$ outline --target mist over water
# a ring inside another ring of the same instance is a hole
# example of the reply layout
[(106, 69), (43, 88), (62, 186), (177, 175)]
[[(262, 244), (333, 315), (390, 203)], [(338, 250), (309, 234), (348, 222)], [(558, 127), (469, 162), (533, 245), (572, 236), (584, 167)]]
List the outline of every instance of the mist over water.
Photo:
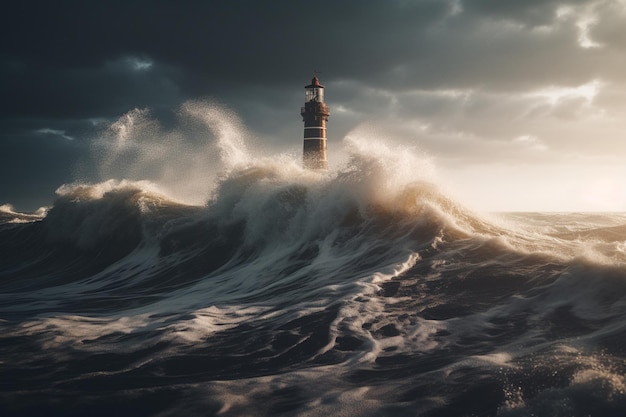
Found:
[(394, 147), (358, 128), (343, 140), (343, 162), (325, 174), (302, 170), (299, 155), (262, 155), (235, 114), (214, 103), (195, 101), (181, 105), (175, 126), (166, 128), (146, 110), (132, 110), (110, 126), (94, 144), (94, 159), (101, 181), (60, 185), (53, 208), (36, 213), (19, 213), (7, 205), (0, 208), (0, 415), (67, 415), (374, 416), (621, 416), (626, 408), (625, 352), (626, 318), (626, 214), (476, 214), (445, 193), (436, 178), (434, 163), (410, 149)]

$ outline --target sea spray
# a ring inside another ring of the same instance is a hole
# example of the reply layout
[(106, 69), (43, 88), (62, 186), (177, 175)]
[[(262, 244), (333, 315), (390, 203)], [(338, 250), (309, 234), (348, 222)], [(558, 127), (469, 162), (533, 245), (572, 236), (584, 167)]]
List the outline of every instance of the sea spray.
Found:
[[(626, 318), (626, 264), (623, 257), (624, 215), (529, 214), (501, 215), (506, 221), (496, 222), (470, 211), (446, 193), (429, 171), (429, 163), (411, 150), (352, 133), (345, 143), (345, 161), (324, 175), (301, 169), (299, 158), (283, 155), (275, 158), (253, 152), (219, 108), (212, 113), (203, 104), (188, 111), (178, 127), (165, 129), (143, 112), (132, 112), (100, 140), (102, 181), (62, 186), (52, 209), (31, 219), (4, 205), (1, 214), (23, 222), (0, 224), (0, 382), (1, 415), (205, 415), (314, 416), (342, 414), (355, 416), (572, 415), (618, 416), (626, 409), (623, 344)], [(188, 183), (194, 197), (189, 200), (178, 191), (174, 173)]]
[[(219, 104), (209, 101), (186, 101), (175, 113), (175, 125), (167, 129), (148, 109), (134, 109), (122, 116), (92, 140), (92, 154), (88, 163), (95, 165), (98, 181), (114, 180), (147, 180), (157, 184), (172, 197), (191, 204), (204, 204), (217, 177), (237, 166), (244, 166), (251, 161), (244, 138), (249, 136), (236, 114)], [(77, 172), (79, 179), (94, 168), (83, 162)]]

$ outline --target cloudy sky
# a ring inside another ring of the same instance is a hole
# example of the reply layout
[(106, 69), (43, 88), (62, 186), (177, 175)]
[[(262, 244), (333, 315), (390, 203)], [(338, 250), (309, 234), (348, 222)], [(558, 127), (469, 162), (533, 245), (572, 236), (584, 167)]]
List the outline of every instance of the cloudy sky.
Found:
[(329, 148), (339, 149), (344, 137), (358, 135), (376, 137), (393, 146), (401, 146), (431, 158), (443, 185), (469, 205), (481, 210), (564, 211), (626, 211), (626, 0), (533, 0), (237, 1), (126, 1), (40, 1), (16, 2), (0, 16), (0, 204), (7, 203), (26, 211), (51, 202), (56, 188), (65, 183), (95, 178), (85, 161), (92, 161), (94, 141), (103, 130), (131, 111), (147, 111), (163, 125), (188, 100), (207, 99), (233, 112), (256, 142), (275, 152), (300, 150), (302, 122), (298, 111), (313, 70), (318, 68), (332, 114), (329, 124)]

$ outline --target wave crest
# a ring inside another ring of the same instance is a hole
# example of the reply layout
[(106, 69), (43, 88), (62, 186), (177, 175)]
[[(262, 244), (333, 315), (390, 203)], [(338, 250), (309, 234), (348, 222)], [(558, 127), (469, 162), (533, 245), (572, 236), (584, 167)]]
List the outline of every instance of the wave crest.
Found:
[(147, 181), (126, 181), (110, 180), (99, 184), (76, 184), (64, 185), (57, 190), (57, 198), (44, 221), (47, 241), (53, 243), (71, 243), (81, 249), (88, 250), (107, 245), (132, 249), (142, 240), (143, 234), (142, 220), (147, 214), (165, 206), (175, 206), (180, 204), (170, 199), (160, 192), (159, 187)]

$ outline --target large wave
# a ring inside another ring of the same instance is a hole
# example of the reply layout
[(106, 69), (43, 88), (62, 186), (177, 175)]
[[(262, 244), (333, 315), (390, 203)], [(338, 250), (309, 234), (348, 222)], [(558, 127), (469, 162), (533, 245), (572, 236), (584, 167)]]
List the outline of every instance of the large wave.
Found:
[[(623, 339), (626, 292), (623, 216), (571, 215), (565, 223), (546, 214), (493, 216), (474, 213), (446, 194), (433, 173), (432, 163), (408, 150), (352, 134), (344, 140), (345, 163), (325, 174), (301, 170), (299, 159), (286, 155), (269, 158), (250, 151), (231, 114), (212, 104), (194, 102), (182, 107), (181, 120), (192, 121), (190, 126), (166, 132), (143, 112), (129, 112), (107, 131), (119, 135), (94, 145), (101, 157), (102, 182), (68, 184), (59, 188), (54, 206), (33, 214), (17, 213), (9, 205), (0, 207), (0, 306), (5, 378), (12, 380), (0, 398), (13, 415), (41, 412), (68, 414), (63, 399), (74, 401), (79, 414), (96, 406), (103, 413), (120, 413), (121, 407), (151, 404), (139, 414), (242, 414), (314, 416), (341, 412), (353, 415), (507, 415), (590, 414), (615, 415), (624, 405)], [(166, 147), (177, 141), (178, 157), (170, 158)], [(184, 191), (176, 192), (178, 182), (187, 182)], [(205, 140), (196, 138), (198, 131), (210, 134)]]

